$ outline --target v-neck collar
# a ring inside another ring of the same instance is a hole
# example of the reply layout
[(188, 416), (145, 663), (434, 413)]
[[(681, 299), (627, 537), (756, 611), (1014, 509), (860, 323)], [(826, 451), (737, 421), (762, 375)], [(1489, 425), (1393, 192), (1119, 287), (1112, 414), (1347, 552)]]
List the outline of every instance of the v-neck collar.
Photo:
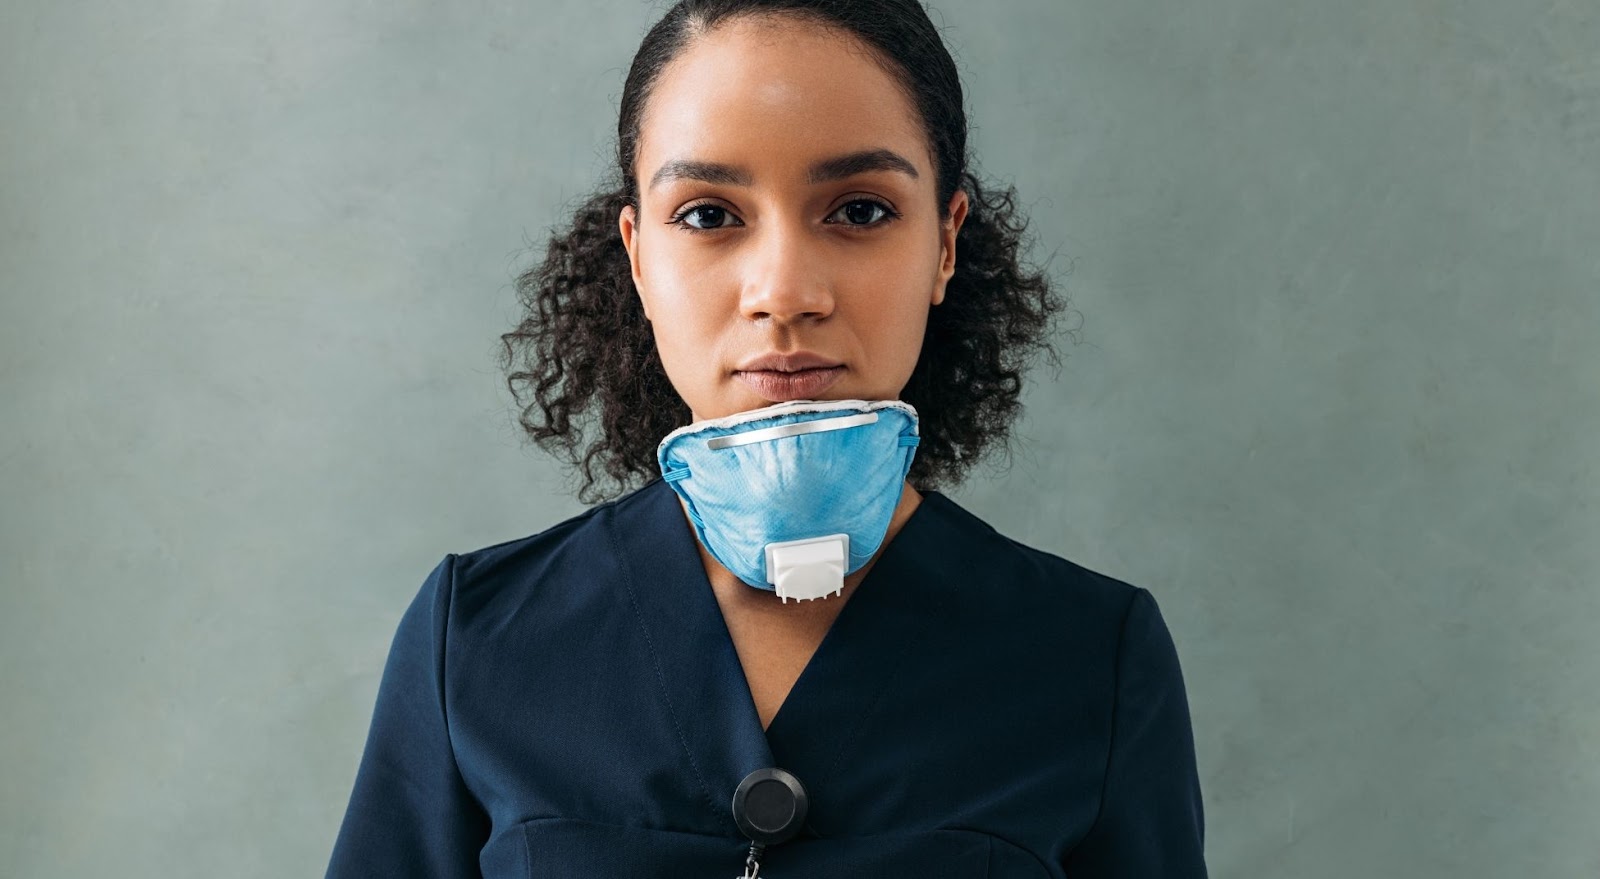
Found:
[(699, 776), (709, 808), (732, 829), (731, 798), (739, 782), (753, 770), (776, 766), (795, 774), (807, 788), (813, 807), (813, 828), (825, 826), (834, 783), (872, 718), (874, 707), (896, 681), (909, 650), (923, 633), (928, 616), (942, 603), (937, 589), (919, 591), (918, 582), (931, 583), (938, 563), (926, 556), (934, 542), (923, 537), (948, 500), (929, 490), (842, 607), (766, 729), (762, 729), (749, 684), (697, 548), (697, 539), (669, 485), (657, 478), (614, 506), (610, 536), (654, 667), (644, 671), (657, 680), (692, 770)]

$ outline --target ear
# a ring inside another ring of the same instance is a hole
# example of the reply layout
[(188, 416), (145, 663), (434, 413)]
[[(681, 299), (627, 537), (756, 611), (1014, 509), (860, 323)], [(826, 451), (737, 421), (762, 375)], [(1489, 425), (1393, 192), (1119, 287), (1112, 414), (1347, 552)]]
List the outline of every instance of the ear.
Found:
[(648, 302), (644, 296), (639, 267), (639, 259), (637, 213), (633, 205), (625, 204), (620, 211), (618, 220), (621, 237), (629, 258), (632, 280), (636, 293), (639, 297), (647, 322), (650, 321)]
[(936, 277), (931, 302), (935, 306), (941, 304), (944, 298), (946, 286), (955, 269), (957, 236), (967, 214), (969, 204), (967, 195), (963, 190), (958, 188), (952, 197), (949, 208), (950, 218), (942, 226), (940, 231), (941, 245), (941, 256), (938, 273)]

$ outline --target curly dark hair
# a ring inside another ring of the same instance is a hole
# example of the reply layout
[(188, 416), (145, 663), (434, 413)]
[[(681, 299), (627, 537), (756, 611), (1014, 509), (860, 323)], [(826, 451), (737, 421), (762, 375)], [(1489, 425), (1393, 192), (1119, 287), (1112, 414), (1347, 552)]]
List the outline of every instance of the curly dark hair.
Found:
[[(690, 410), (670, 384), (632, 282), (631, 265), (616, 221), (623, 205), (639, 206), (635, 166), (641, 112), (662, 69), (697, 36), (737, 16), (788, 15), (853, 34), (877, 51), (879, 61), (918, 108), (936, 167), (940, 219), (949, 221), (949, 202), (959, 184), (968, 194), (969, 210), (956, 238), (957, 260), (942, 303), (931, 309), (919, 359), (900, 398), (918, 410), (921, 441), (907, 480), (920, 491), (959, 481), (989, 448), (1005, 447), (1020, 409), (1021, 376), (1035, 351), (1042, 347), (1057, 366), (1058, 354), (1050, 344), (1052, 317), (1063, 308), (1046, 275), (1020, 263), (1026, 221), (1019, 216), (1012, 187), (990, 192), (968, 169), (967, 125), (957, 68), (920, 1), (907, 0), (680, 0), (646, 34), (627, 74), (619, 109), (616, 165), (609, 179), (575, 211), (568, 229), (550, 237), (542, 262), (518, 275), (515, 285), (524, 313), (516, 329), (501, 336), (508, 386), (521, 409), (518, 424), (541, 448), (560, 454), (584, 475), (578, 499), (587, 504), (627, 490), (635, 477), (659, 477), (656, 448), (663, 436), (691, 420)], [(612, 481), (611, 491), (597, 490), (597, 468)], [(599, 434), (588, 440), (584, 423), (598, 416)]]

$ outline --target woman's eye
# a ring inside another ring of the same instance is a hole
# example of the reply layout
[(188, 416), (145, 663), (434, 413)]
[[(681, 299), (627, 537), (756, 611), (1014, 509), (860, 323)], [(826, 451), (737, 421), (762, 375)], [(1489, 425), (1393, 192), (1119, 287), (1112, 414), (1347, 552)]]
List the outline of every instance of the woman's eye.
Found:
[[(722, 227), (719, 222), (723, 217), (732, 217), (725, 209), (719, 206), (710, 204), (703, 204), (690, 206), (673, 217), (671, 222), (676, 225), (685, 226), (691, 231), (713, 231)], [(697, 217), (712, 225), (704, 226), (685, 222), (688, 217)]]
[[(881, 225), (885, 222), (898, 218), (899, 214), (894, 211), (887, 205), (876, 200), (868, 199), (858, 199), (847, 203), (835, 212), (836, 216), (842, 214), (846, 217), (846, 225), (855, 226), (866, 226)], [(881, 212), (882, 216), (882, 222), (873, 222), (873, 210)]]

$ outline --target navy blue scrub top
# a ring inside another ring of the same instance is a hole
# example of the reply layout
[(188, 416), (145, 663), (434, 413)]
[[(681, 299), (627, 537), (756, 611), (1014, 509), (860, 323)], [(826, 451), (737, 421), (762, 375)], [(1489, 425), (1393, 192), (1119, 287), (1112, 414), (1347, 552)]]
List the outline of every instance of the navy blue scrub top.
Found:
[(535, 535), (444, 558), (428, 577), (398, 625), (381, 679), (370, 729), (326, 876), (527, 879), (640, 877), (732, 879), (741, 875), (748, 846), (730, 811), (733, 793), (747, 773), (776, 765), (798, 776), (811, 798), (802, 834), (765, 851), (761, 877), (1140, 877), (1205, 877), (1203, 814), (1186, 693), (1173, 641), (1151, 593), (1009, 539), (938, 491), (929, 491), (853, 592), (765, 732), (682, 507), (660, 478)]

